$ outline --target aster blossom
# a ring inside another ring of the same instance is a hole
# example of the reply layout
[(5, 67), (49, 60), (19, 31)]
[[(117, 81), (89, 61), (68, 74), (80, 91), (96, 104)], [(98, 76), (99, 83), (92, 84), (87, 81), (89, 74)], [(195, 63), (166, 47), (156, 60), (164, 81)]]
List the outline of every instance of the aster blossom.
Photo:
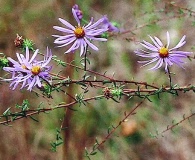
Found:
[(12, 75), (13, 76), (9, 79), (4, 79), (4, 81), (10, 81), (10, 88), (14, 89), (13, 90), (17, 87), (19, 83), (22, 83), (21, 88), (28, 87), (28, 88), (26, 89), (31, 91), (34, 86), (36, 86), (41, 87), (42, 85), (42, 83), (41, 83), (43, 80), (49, 82), (50, 78), (49, 71), (51, 70), (51, 66), (48, 66), (49, 63), (52, 57), (51, 49), (50, 51), (47, 47), (47, 53), (43, 60), (39, 61), (35, 59), (39, 51), (38, 49), (35, 51), (31, 58), (30, 57), (28, 48), (26, 48), (26, 57), (22, 54), (16, 53), (16, 55), (18, 59), (18, 61), (16, 61), (13, 59), (9, 57), (7, 58), (9, 61), (11, 65), (8, 67), (4, 67), (3, 70), (4, 70), (11, 73)]
[(143, 66), (149, 65), (150, 64), (156, 62), (156, 64), (149, 70), (155, 70), (159, 68), (164, 64), (165, 66), (165, 72), (168, 72), (168, 67), (173, 65), (174, 64), (178, 65), (180, 67), (185, 68), (181, 65), (184, 63), (181, 59), (183, 58), (187, 58), (191, 53), (192, 52), (188, 52), (177, 50), (181, 47), (185, 45), (184, 44), (187, 42), (185, 40), (186, 36), (184, 35), (179, 42), (175, 47), (169, 49), (170, 41), (170, 36), (168, 31), (167, 33), (167, 43), (165, 46), (159, 38), (155, 37), (154, 38), (150, 36), (149, 36), (153, 43), (153, 44), (150, 43), (143, 40), (140, 44), (147, 49), (147, 51), (140, 49), (136, 51), (135, 50), (136, 55), (137, 55), (144, 58), (152, 58), (149, 60), (143, 61), (139, 61), (137, 62), (145, 64)]
[(108, 28), (101, 28), (99, 27), (102, 23), (104, 21), (104, 17), (103, 17), (93, 24), (94, 20), (92, 17), (89, 23), (85, 26), (81, 26), (81, 22), (77, 14), (76, 9), (72, 8), (72, 12), (75, 19), (78, 25), (75, 27), (65, 20), (61, 18), (59, 18), (59, 20), (65, 27), (54, 26), (53, 28), (61, 32), (63, 32), (64, 35), (52, 35), (56, 38), (54, 42), (56, 44), (58, 44), (58, 47), (62, 47), (72, 44), (72, 46), (64, 53), (68, 53), (73, 52), (79, 48), (80, 48), (80, 56), (87, 53), (86, 52), (87, 46), (97, 51), (98, 49), (95, 45), (91, 43), (91, 40), (106, 41), (108, 40), (106, 38), (102, 38), (100, 37), (101, 35), (102, 34), (108, 30)]
[(103, 26), (102, 27), (108, 28), (108, 32), (119, 32), (120, 31), (118, 27), (114, 26), (118, 24), (115, 24), (109, 21), (110, 20), (106, 17), (108, 16), (104, 16)]

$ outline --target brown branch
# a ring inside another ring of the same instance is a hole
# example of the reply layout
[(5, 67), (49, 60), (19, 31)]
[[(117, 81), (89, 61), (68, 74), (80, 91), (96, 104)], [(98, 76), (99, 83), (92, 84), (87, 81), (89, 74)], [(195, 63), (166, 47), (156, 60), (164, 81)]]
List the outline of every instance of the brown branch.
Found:
[[(46, 108), (35, 110), (29, 110), (25, 111), (26, 115), (24, 116), (19, 116), (14, 119), (15, 120), (21, 119), (22, 118), (27, 117), (44, 112), (50, 111), (61, 108), (65, 108), (70, 107), (78, 103), (78, 102), (73, 96), (74, 101), (67, 104), (60, 104), (54, 107), (50, 108)], [(123, 89), (123, 93), (127, 94), (132, 93), (138, 92), (143, 93), (153, 93), (153, 94), (160, 89), (160, 88), (154, 88), (152, 89)], [(183, 86), (185, 87), (181, 87), (171, 88), (169, 87), (161, 88), (161, 90), (160, 94), (162, 92), (172, 91), (170, 90), (181, 91), (188, 91), (195, 90), (195, 87), (193, 86)], [(104, 95), (98, 95), (100, 96), (96, 96), (88, 98), (83, 99), (84, 103), (85, 102), (93, 100), (104, 97)], [(0, 124), (5, 124), (13, 121), (10, 119), (5, 121), (0, 122)], [(9, 115), (7, 116), (9, 117), (18, 115), (17, 114), (16, 112), (15, 114)], [(0, 117), (4, 117), (6, 116), (2, 116)], [(18, 113), (20, 113), (19, 111)]]
[(108, 133), (106, 137), (105, 136), (104, 140), (100, 141), (102, 142), (97, 144), (97, 146), (90, 152), (92, 153), (96, 150), (100, 148), (109, 138), (110, 140), (111, 135), (115, 132), (118, 127), (121, 126), (122, 123), (126, 121), (126, 120), (129, 116), (134, 114), (136, 109), (141, 106), (145, 99), (144, 99), (139, 103), (127, 114), (125, 116), (118, 124), (116, 127), (114, 127), (112, 131)]
[(195, 113), (192, 113), (192, 114), (186, 117), (183, 117), (183, 119), (175, 124), (171, 126), (167, 126), (167, 129), (161, 132), (161, 134), (162, 134), (168, 131), (168, 130), (172, 130), (173, 128), (177, 126), (183, 122), (188, 119), (189, 121), (189, 117), (190, 118), (195, 115)]
[(139, 82), (135, 81), (121, 80), (114, 79), (110, 80), (70, 80), (70, 82), (60, 82), (53, 84), (54, 86), (64, 83), (62, 84), (67, 84), (80, 83), (78, 82), (83, 83), (88, 83), (86, 84), (91, 83), (93, 85), (92, 83), (104, 83), (102, 84), (107, 83), (118, 83), (131, 84), (140, 85), (144, 85), (145, 87), (149, 87), (157, 89), (159, 89), (158, 87), (147, 83), (148, 82)]
[[(188, 91), (192, 91), (190, 90), (194, 91), (195, 90), (195, 86), (185, 86), (183, 87), (177, 87), (173, 88), (171, 87), (167, 87), (161, 88), (163, 92), (174, 90), (175, 91), (186, 91), (184, 90)], [(153, 89), (140, 89), (139, 92), (145, 92), (150, 93), (158, 91), (160, 88), (155, 89), (157, 88)], [(126, 93), (134, 93), (138, 91), (137, 89), (124, 89), (123, 92)]]
[(127, 34), (128, 33), (133, 33), (131, 32), (135, 31), (139, 29), (141, 29), (149, 25), (154, 24), (165, 21), (171, 20), (172, 19), (184, 17), (186, 15), (178, 15), (176, 16), (165, 18), (154, 20), (149, 23), (146, 23), (141, 25), (137, 27), (137, 25), (135, 28), (123, 31), (118, 34), (119, 35)]
[[(67, 108), (71, 107), (76, 104), (80, 102), (77, 101), (73, 101), (73, 102), (66, 104), (60, 104), (51, 108), (44, 108), (36, 110), (28, 110), (24, 112), (26, 113), (25, 116), (19, 116), (14, 119), (14, 121), (17, 120), (24, 118), (26, 118), (40, 113), (50, 111), (57, 109), (63, 108)], [(15, 114), (18, 114), (16, 113), (14, 114), (8, 115), (7, 117), (11, 117), (10, 119), (0, 122), (0, 124), (7, 124), (13, 121), (12, 118), (12, 116), (16, 116)], [(93, 100), (104, 97), (104, 95), (100, 95), (98, 96), (92, 97), (90, 98), (86, 98), (82, 100), (86, 102)], [(7, 116), (0, 116), (2, 117), (6, 117)]]
[(169, 5), (173, 6), (173, 7), (181, 9), (186, 11), (192, 14), (192, 13), (195, 14), (195, 11), (192, 10), (186, 7), (182, 7), (176, 4), (176, 3), (165, 1), (165, 3), (167, 3)]

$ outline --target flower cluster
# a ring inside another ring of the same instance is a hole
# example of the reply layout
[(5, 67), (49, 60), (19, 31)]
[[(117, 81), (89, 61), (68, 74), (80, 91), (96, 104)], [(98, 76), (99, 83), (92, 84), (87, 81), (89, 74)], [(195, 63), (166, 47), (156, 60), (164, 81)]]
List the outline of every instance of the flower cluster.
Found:
[(79, 20), (81, 20), (83, 17), (82, 11), (80, 10), (78, 5), (76, 4), (71, 8), (76, 11), (75, 12), (75, 13)]
[[(71, 46), (65, 53), (75, 52), (80, 47), (80, 56), (85, 55), (88, 47), (92, 48), (92, 49), (97, 51), (98, 49), (95, 45), (91, 43), (92, 40), (107, 41), (107, 39), (102, 37), (101, 38), (102, 34), (109, 32), (119, 32), (119, 29), (115, 26), (108, 20), (107, 16), (104, 16), (94, 23), (93, 17), (87, 25), (81, 25), (81, 21), (83, 17), (82, 11), (79, 9), (78, 5), (74, 5), (72, 9), (72, 13), (77, 23), (77, 26), (74, 26), (65, 20), (61, 18), (58, 20), (66, 27), (54, 26), (53, 28), (63, 33), (63, 35), (52, 35), (56, 38), (54, 42), (56, 44), (60, 47), (71, 45)], [(39, 50), (35, 50), (32, 48), (33, 42), (28, 40), (25, 41), (21, 36), (17, 35), (16, 41), (15, 39), (14, 43), (18, 47), (24, 46), (26, 50), (26, 57), (22, 54), (16, 53), (18, 60), (18, 62), (9, 57), (7, 59), (11, 65), (7, 66), (8, 64), (3, 67), (4, 70), (11, 73), (13, 77), (4, 80), (10, 82), (10, 88), (15, 89), (21, 82), (21, 88), (27, 87), (27, 90), (31, 91), (34, 86), (42, 87), (42, 81), (46, 81), (49, 85), (50, 77), (49, 71), (51, 70), (51, 66), (47, 66), (52, 58), (51, 50), (47, 49), (47, 53), (44, 57), (44, 60), (41, 61), (35, 60)], [(192, 53), (178, 50), (182, 46), (187, 42), (185, 40), (186, 36), (183, 36), (177, 45), (173, 48), (169, 48), (170, 43), (170, 39), (169, 32), (167, 32), (167, 43), (165, 46), (159, 38), (149, 36), (153, 44), (143, 40), (140, 44), (148, 50), (139, 49), (135, 51), (135, 54), (141, 57), (151, 59), (143, 61), (137, 61), (142, 64), (143, 62), (144, 66), (157, 62), (150, 70), (154, 70), (162, 67), (165, 63), (165, 71), (168, 72), (169, 70), (169, 66), (175, 64), (183, 68), (182, 64), (184, 63), (181, 59), (186, 58)], [(110, 93), (110, 90), (106, 89), (104, 93), (106, 97), (109, 97), (115, 93)], [(30, 59), (29, 50), (35, 51), (33, 55)]]
[(72, 45), (65, 53), (75, 52), (76, 49), (80, 48), (80, 56), (83, 56), (81, 55), (86, 54), (87, 46), (97, 51), (98, 49), (95, 45), (91, 43), (91, 40), (106, 41), (108, 40), (105, 38), (101, 38), (101, 34), (105, 33), (104, 32), (108, 31), (108, 28), (106, 27), (101, 28), (100, 26), (101, 26), (105, 19), (105, 17), (103, 17), (96, 22), (94, 24), (94, 20), (92, 17), (88, 24), (84, 26), (81, 26), (81, 22), (76, 9), (72, 8), (72, 12), (74, 17), (77, 22), (77, 26), (75, 27), (65, 20), (61, 18), (59, 18), (59, 20), (65, 27), (54, 26), (53, 28), (59, 31), (64, 33), (66, 35), (52, 35), (57, 38), (55, 39), (54, 43), (60, 45), (57, 47), (63, 47), (73, 43)]
[(163, 64), (164, 62), (165, 66), (165, 71), (168, 72), (168, 67), (173, 65), (174, 64), (175, 64), (183, 68), (182, 63), (185, 63), (180, 59), (185, 58), (187, 58), (191, 53), (192, 52), (179, 51), (178, 48), (182, 47), (186, 42), (185, 40), (186, 36), (184, 35), (177, 45), (174, 47), (170, 49), (169, 50), (170, 39), (169, 32), (167, 32), (167, 43), (168, 44), (164, 45), (163, 44), (159, 38), (155, 37), (154, 38), (150, 36), (149, 36), (152, 41), (154, 44), (154, 45), (148, 42), (144, 41), (140, 43), (143, 47), (144, 47), (149, 51), (147, 51), (140, 49), (134, 52), (138, 55), (138, 56), (146, 58), (151, 58), (151, 60), (141, 61), (138, 62), (140, 63), (144, 63), (143, 67), (152, 63), (157, 62), (150, 70), (154, 70), (160, 68)]
[(17, 87), (19, 83), (22, 83), (21, 88), (28, 87), (28, 88), (26, 89), (31, 91), (34, 86), (42, 87), (41, 81), (45, 80), (43, 81), (49, 82), (50, 78), (49, 71), (51, 70), (51, 66), (47, 66), (49, 63), (52, 57), (51, 49), (50, 51), (47, 47), (47, 53), (43, 60), (41, 61), (36, 60), (36, 56), (37, 56), (39, 50), (38, 49), (36, 50), (31, 58), (30, 57), (28, 48), (26, 48), (26, 56), (25, 58), (23, 54), (16, 53), (18, 60), (18, 62), (9, 57), (7, 58), (11, 64), (9, 67), (3, 67), (4, 70), (11, 73), (12, 75), (13, 76), (9, 79), (5, 79), (5, 81), (10, 81), (10, 88), (14, 89), (13, 90)]

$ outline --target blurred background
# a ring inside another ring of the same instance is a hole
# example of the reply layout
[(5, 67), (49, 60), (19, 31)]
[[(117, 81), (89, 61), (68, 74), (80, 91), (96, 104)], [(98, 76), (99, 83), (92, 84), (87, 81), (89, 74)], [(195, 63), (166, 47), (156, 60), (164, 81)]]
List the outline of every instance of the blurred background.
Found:
[[(103, 15), (107, 15), (110, 21), (114, 21), (120, 24), (120, 28), (121, 32), (129, 31), (128, 32), (110, 37), (107, 43), (94, 43), (99, 47), (99, 52), (92, 51), (89, 56), (91, 63), (88, 67), (92, 70), (102, 73), (107, 71), (106, 75), (111, 76), (114, 74), (115, 79), (123, 79), (139, 81), (143, 81), (160, 86), (169, 84), (168, 76), (164, 72), (163, 68), (156, 71), (148, 71), (148, 67), (140, 68), (140, 64), (136, 62), (141, 59), (134, 55), (134, 50), (141, 46), (137, 43), (143, 40), (150, 41), (148, 35), (160, 37), (166, 44), (166, 32), (169, 31), (171, 38), (171, 47), (174, 47), (179, 41), (183, 35), (187, 36), (187, 43), (181, 50), (194, 52), (195, 46), (194, 38), (195, 24), (195, 5), (193, 0), (176, 0), (172, 3), (168, 0), (87, 0), (80, 1), (68, 0), (0, 0), (0, 51), (6, 55), (16, 59), (15, 53), (20, 51), (15, 47), (13, 42), (17, 33), (25, 38), (31, 39), (44, 54), (48, 45), (52, 50), (53, 54), (69, 63), (73, 58), (78, 66), (80, 60), (79, 53), (67, 55), (63, 54), (68, 48), (55, 48), (53, 42), (55, 38), (50, 35), (58, 33), (53, 28), (54, 24), (60, 26), (59, 17), (63, 18), (75, 25), (76, 23), (71, 12), (71, 8), (76, 2), (79, 6), (87, 20), (92, 16), (97, 20)], [(76, 111), (67, 111), (64, 119), (65, 109), (55, 110), (46, 114), (42, 113), (34, 117), (40, 122), (35, 122), (29, 118), (25, 118), (15, 121), (8, 126), (4, 125), (0, 125), (0, 160), (60, 160), (64, 159), (73, 160), (77, 160), (88, 159), (85, 156), (85, 147), (90, 150), (93, 146), (96, 138), (100, 141), (106, 136), (108, 130), (112, 125), (116, 126), (121, 119), (123, 119), (124, 113), (129, 111), (141, 100), (137, 98), (129, 99), (122, 98), (119, 104), (111, 100), (92, 101), (85, 106), (75, 106)], [(151, 136), (160, 133), (170, 125), (181, 120), (184, 115), (190, 115), (194, 110), (195, 99), (193, 92), (183, 93), (180, 92), (178, 96), (173, 96), (169, 94), (162, 94), (160, 99), (156, 96), (151, 97), (152, 102), (146, 102), (137, 110), (135, 115), (130, 117), (122, 126), (118, 128), (110, 140), (109, 140), (101, 147), (101, 151), (90, 158), (96, 160), (104, 159), (109, 160), (149, 160), (153, 159), (158, 160), (191, 160), (195, 159), (195, 118), (193, 117), (173, 129), (155, 138)], [(9, 89), (9, 84), (5, 83), (0, 83), (0, 113), (1, 115), (9, 106), (14, 112), (15, 108), (15, 104), (21, 104), (24, 99), (29, 99), (32, 108), (37, 108), (41, 101), (43, 106), (48, 108), (63, 102), (70, 102), (63, 93), (52, 93), (53, 99), (47, 99), (24, 90), (20, 91), (19, 89), (13, 91)], [(190, 84), (195, 84), (194, 65), (193, 61), (186, 61), (185, 70), (174, 66), (170, 70), (176, 74), (173, 77), (173, 82), (183, 86)], [(65, 121), (64, 127), (69, 127), (61, 133), (64, 138), (64, 144), (58, 147), (56, 152), (52, 152), (50, 143), (56, 140), (56, 128), (60, 128), (62, 121)], [(64, 75), (75, 79), (81, 77), (83, 73), (78, 72), (74, 69), (64, 68), (53, 63), (53, 68), (55, 72), (63, 71)], [(66, 90), (73, 95), (82, 91), (79, 87), (71, 86)], [(91, 97), (97, 94), (101, 94), (101, 90), (91, 90), (85, 97)], [(6, 72), (0, 71), (2, 77)]]

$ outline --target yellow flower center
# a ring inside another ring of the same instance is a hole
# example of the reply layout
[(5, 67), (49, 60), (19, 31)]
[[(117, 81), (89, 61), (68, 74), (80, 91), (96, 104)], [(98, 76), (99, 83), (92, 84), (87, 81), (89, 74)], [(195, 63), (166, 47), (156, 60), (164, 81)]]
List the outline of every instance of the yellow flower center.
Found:
[(75, 36), (78, 38), (83, 38), (85, 36), (85, 32), (83, 28), (79, 26), (77, 27), (76, 28), (74, 31)]
[(34, 75), (38, 75), (41, 71), (41, 67), (39, 66), (33, 66), (31, 70), (32, 74)]
[(165, 58), (168, 57), (169, 54), (168, 49), (169, 48), (163, 47), (162, 48), (161, 47), (159, 51), (159, 55), (161, 58)]

